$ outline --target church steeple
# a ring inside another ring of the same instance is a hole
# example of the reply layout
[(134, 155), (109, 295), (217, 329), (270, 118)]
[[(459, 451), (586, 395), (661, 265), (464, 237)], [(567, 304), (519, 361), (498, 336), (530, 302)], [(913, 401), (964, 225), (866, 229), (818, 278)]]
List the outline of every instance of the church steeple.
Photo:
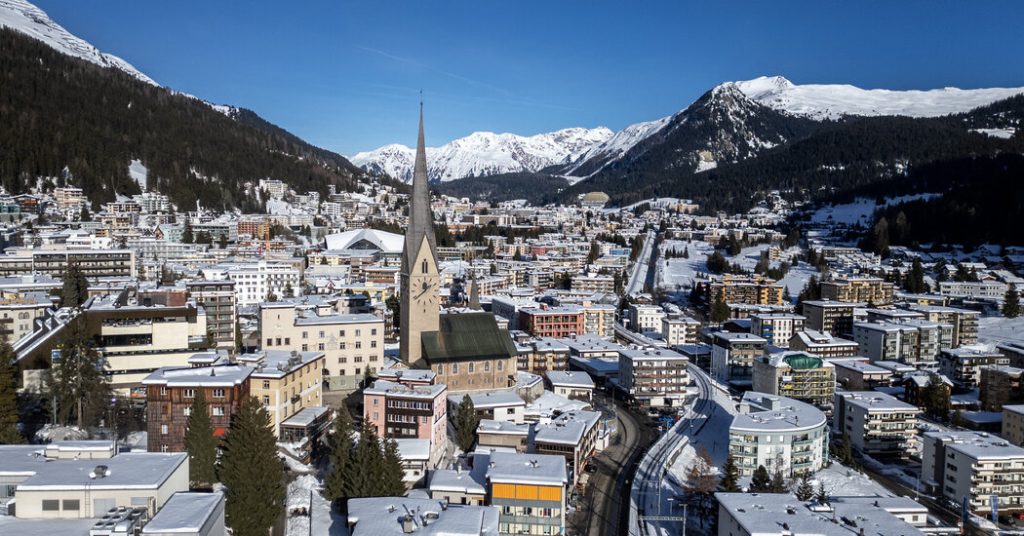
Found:
[(400, 357), (410, 367), (424, 366), (422, 341), (424, 333), (439, 331), (440, 277), (437, 261), (435, 238), (427, 172), (424, 136), (423, 107), (421, 101), (420, 108), (419, 128), (413, 180), (400, 274), (401, 305), (400, 310)]
[(412, 267), (414, 259), (424, 238), (429, 242), (431, 254), (436, 258), (436, 240), (433, 225), (433, 217), (431, 207), (425, 150), (424, 133), (423, 106), (422, 100), (420, 106), (419, 127), (411, 195), (410, 200), (408, 225), (405, 237), (405, 245), (402, 262), (402, 272), (407, 274)]

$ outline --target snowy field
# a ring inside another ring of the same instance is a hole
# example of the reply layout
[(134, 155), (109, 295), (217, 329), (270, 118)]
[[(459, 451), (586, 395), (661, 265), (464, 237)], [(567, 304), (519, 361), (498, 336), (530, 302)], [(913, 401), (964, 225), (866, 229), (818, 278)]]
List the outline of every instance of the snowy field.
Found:
[(1016, 342), (1024, 344), (1024, 316), (1015, 318), (995, 317), (984, 317), (979, 320), (979, 341), (985, 343), (993, 343)]
[[(859, 198), (850, 203), (831, 205), (819, 209), (810, 217), (813, 223), (827, 223), (851, 225), (859, 223), (866, 227), (871, 224), (871, 217), (876, 209), (880, 208), (875, 199)], [(920, 199), (928, 199), (940, 195), (933, 193), (924, 193), (886, 199), (885, 206), (893, 205), (898, 203)]]
[[(664, 253), (659, 263), (658, 279), (660, 286), (669, 290), (685, 290), (691, 287), (698, 273), (707, 273), (706, 258), (714, 252), (714, 247), (704, 242), (695, 241), (665, 240), (663, 251), (689, 251), (689, 258), (679, 258), (665, 259)], [(801, 262), (791, 268), (782, 281), (792, 297), (796, 297), (804, 287), (811, 276), (817, 274), (817, 270), (808, 264)], [(733, 257), (726, 256), (727, 262), (739, 264), (743, 268), (752, 272), (760, 258), (761, 253), (769, 248), (767, 243), (741, 249), (740, 255)], [(781, 260), (771, 262), (772, 267), (778, 267), (783, 260), (788, 261), (800, 252), (798, 248), (792, 248), (782, 252)]]
[[(311, 474), (298, 475), (287, 487), (287, 509), (289, 513), (287, 521), (287, 536), (306, 536), (310, 534), (334, 536), (348, 536), (347, 522), (331, 509), (330, 503), (320, 493), (321, 485), (317, 478)], [(289, 514), (295, 508), (305, 508), (310, 515), (304, 516), (293, 516)]]

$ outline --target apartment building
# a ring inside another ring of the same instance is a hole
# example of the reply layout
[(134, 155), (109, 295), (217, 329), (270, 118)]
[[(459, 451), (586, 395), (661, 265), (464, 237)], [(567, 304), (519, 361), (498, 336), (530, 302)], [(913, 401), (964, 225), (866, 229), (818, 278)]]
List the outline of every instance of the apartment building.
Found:
[(42, 292), (10, 293), (0, 289), (0, 340), (12, 344), (25, 335), (34, 332), (36, 319), (42, 319), (56, 308), (55, 301), (51, 296)]
[(627, 310), (627, 315), (630, 330), (639, 333), (660, 331), (662, 319), (665, 317), (665, 311), (659, 306), (655, 305), (635, 304), (631, 304)]
[(558, 395), (566, 398), (580, 400), (588, 402), (592, 400), (593, 391), (595, 386), (594, 382), (586, 372), (582, 371), (548, 371), (546, 375), (547, 380), (551, 387), (551, 391)]
[(939, 293), (944, 296), (955, 298), (981, 300), (985, 300), (1002, 303), (1008, 288), (1007, 284), (1002, 282), (991, 280), (985, 280), (983, 281), (945, 281), (939, 282)]
[(779, 471), (786, 477), (815, 472), (821, 469), (828, 460), (828, 428), (825, 414), (810, 404), (780, 396), (752, 391), (745, 392), (739, 406), (739, 414), (734, 417), (729, 429), (729, 454), (735, 459), (741, 476), (750, 476), (762, 465), (771, 473)]
[(893, 374), (891, 370), (874, 365), (864, 358), (829, 359), (835, 368), (837, 388), (852, 391), (865, 391), (872, 390), (878, 387), (888, 387), (892, 385)]
[(570, 351), (568, 346), (557, 339), (542, 337), (517, 346), (518, 354), (517, 370), (540, 374), (549, 371), (562, 371), (567, 370)]
[(488, 419), (481, 419), (477, 429), (477, 446), (483, 449), (501, 451), (513, 451), (523, 453), (527, 451), (529, 437), (532, 433), (532, 423), (518, 423), (511, 421)]
[[(1016, 514), (1024, 510), (1024, 488), (1021, 484), (1024, 479), (1024, 448), (1012, 444), (1003, 438), (983, 432), (963, 431), (936, 432), (930, 431), (923, 434), (921, 477), (923, 483), (933, 486), (940, 496), (957, 504), (966, 498), (971, 512), (985, 516), (996, 509), (1002, 514)], [(994, 496), (997, 505), (991, 504)]]
[(719, 280), (712, 283), (709, 296), (721, 296), (724, 302), (728, 304), (769, 305), (784, 305), (784, 286), (776, 281), (763, 276), (739, 276), (730, 274), (724, 276)]
[(813, 405), (831, 411), (836, 385), (836, 374), (835, 367), (832, 363), (812, 354), (791, 351), (756, 357), (753, 362), (753, 391), (781, 396)]
[(664, 340), (670, 347), (679, 345), (694, 344), (698, 342), (698, 333), (701, 325), (699, 321), (685, 316), (671, 317), (665, 316), (661, 322), (661, 333)]
[(338, 314), (327, 302), (309, 305), (293, 301), (269, 302), (260, 304), (259, 329), (263, 349), (305, 352), (323, 352), (325, 356), (323, 378), (327, 389), (335, 391), (350, 391), (358, 388), (367, 375), (373, 375), (383, 366), (384, 346), (384, 320), (371, 314)]
[(378, 435), (382, 437), (426, 439), (430, 443), (430, 464), (437, 463), (447, 448), (447, 386), (443, 384), (402, 383), (379, 379), (363, 391), (364, 419), (374, 426)]
[(242, 401), (250, 396), (249, 376), (254, 372), (253, 368), (242, 365), (216, 365), (208, 367), (166, 368), (155, 371), (141, 381), (146, 391), (147, 432), (148, 450), (152, 452), (181, 452), (185, 450), (184, 437), (191, 408), (198, 391), (202, 390), (215, 434), (219, 439), (224, 437)]
[(569, 481), (566, 469), (566, 461), (564, 456), (494, 452), (489, 455), (489, 460), (482, 460), (477, 456), (474, 463), (486, 463), (487, 503), (500, 509), (499, 520), (499, 534), (525, 534), (540, 535), (561, 534), (565, 533), (565, 514), (566, 486)]
[(665, 349), (623, 349), (619, 351), (618, 369), (619, 373), (619, 387), (641, 406), (648, 407), (681, 406), (687, 395), (687, 388), (690, 382), (688, 371), (688, 359), (679, 353)]
[(583, 312), (578, 306), (559, 306), (553, 307), (543, 306), (539, 308), (524, 308), (519, 311), (519, 320), (518, 325), (520, 329), (535, 337), (563, 338), (584, 334), (584, 317)]
[(975, 347), (960, 347), (962, 348), (946, 349), (942, 350), (939, 356), (939, 371), (959, 387), (967, 389), (973, 389), (979, 387), (981, 380), (981, 367), (988, 365), (1010, 365), (1010, 359), (998, 351)]
[(242, 354), (236, 358), (236, 362), (252, 367), (254, 370), (250, 377), (250, 394), (260, 400), (269, 414), (275, 435), (280, 435), (281, 424), (304, 409), (323, 406), (322, 389), (323, 370), (325, 366), (325, 352), (309, 351), (305, 352), (263, 349), (254, 353)]
[(58, 209), (62, 211), (73, 211), (80, 210), (83, 205), (88, 201), (81, 188), (70, 186), (65, 187), (59, 187), (54, 189), (53, 194), (54, 200)]
[(933, 367), (938, 364), (934, 355), (922, 354), (920, 344), (921, 330), (914, 326), (904, 324), (886, 323), (856, 322), (854, 326), (854, 341), (858, 343), (859, 349), (859, 354), (867, 357), (872, 361), (897, 361), (917, 367)]
[(728, 382), (738, 385), (749, 385), (752, 381), (754, 359), (765, 354), (767, 340), (749, 333), (737, 333), (720, 331), (712, 334), (711, 349), (711, 373), (719, 382)]
[(1024, 369), (1005, 365), (985, 365), (978, 368), (980, 372), (979, 395), (981, 406), (984, 411), (998, 411), (1007, 405), (1020, 403), (1024, 402)]
[(598, 292), (610, 294), (615, 292), (614, 276), (590, 273), (578, 274), (572, 277), (571, 285), (572, 291)]
[(853, 341), (836, 337), (829, 333), (812, 330), (804, 330), (793, 334), (789, 342), (789, 350), (807, 352), (828, 358), (857, 357), (859, 350), (859, 345)]
[(800, 315), (785, 313), (759, 313), (750, 315), (751, 325), (751, 333), (767, 340), (769, 344), (782, 348), (788, 348), (794, 334), (803, 330), (806, 318)]
[(302, 271), (290, 263), (284, 262), (260, 260), (256, 262), (225, 264), (202, 269), (205, 280), (230, 280), (235, 282), (236, 303), (240, 305), (255, 305), (272, 298), (278, 300), (301, 296), (302, 286)]
[(954, 348), (967, 345), (972, 345), (978, 343), (978, 322), (981, 312), (972, 310), (952, 307), (932, 305), (911, 305), (908, 309), (921, 313), (924, 320), (941, 324), (950, 324), (953, 328), (952, 338), (950, 347)]
[(854, 322), (857, 310), (866, 307), (867, 302), (859, 302), (849, 303), (837, 301), (821, 300), (810, 300), (802, 302), (802, 314), (806, 317), (805, 328), (823, 333), (836, 334), (843, 336), (852, 336)]
[(875, 391), (838, 391), (836, 395), (833, 434), (839, 435), (849, 442), (852, 449), (871, 456), (908, 458), (917, 433), (918, 417), (922, 412), (920, 408), (899, 400), (889, 395)]
[(572, 484), (576, 485), (582, 476), (583, 468), (587, 461), (599, 448), (598, 440), (603, 431), (600, 422), (601, 413), (583, 410), (572, 410), (560, 414), (549, 422), (536, 424), (534, 434), (534, 451), (539, 454), (556, 455), (565, 457)]
[(207, 331), (210, 337), (210, 343), (219, 348), (233, 349), (235, 345), (237, 315), (236, 315), (234, 282), (229, 280), (213, 281), (206, 281), (199, 280), (186, 282), (185, 287), (189, 294), (197, 303), (205, 309), (207, 321)]
[(1024, 405), (1016, 404), (1002, 406), (1002, 426), (1001, 435), (1013, 444), (1017, 446), (1024, 446)]
[(891, 304), (894, 296), (894, 284), (878, 277), (846, 277), (821, 282), (820, 287), (822, 299), (850, 303), (865, 303), (877, 306)]
[(0, 276), (17, 276), (39, 274), (54, 277), (62, 277), (70, 263), (75, 263), (90, 281), (103, 277), (138, 277), (135, 252), (131, 250), (109, 249), (65, 249), (61, 250), (41, 249), (8, 248), (0, 258)]
[(599, 337), (612, 337), (614, 332), (614, 327), (616, 320), (616, 309), (614, 305), (586, 302), (581, 305), (584, 318), (584, 329), (583, 333), (595, 335)]

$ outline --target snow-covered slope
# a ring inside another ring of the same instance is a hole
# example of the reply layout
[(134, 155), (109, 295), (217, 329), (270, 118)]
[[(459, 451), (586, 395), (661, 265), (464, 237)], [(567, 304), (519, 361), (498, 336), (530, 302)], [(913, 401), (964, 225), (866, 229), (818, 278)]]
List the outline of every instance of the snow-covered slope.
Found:
[(868, 116), (893, 115), (916, 117), (933, 117), (968, 111), (1024, 92), (1024, 87), (972, 89), (945, 88), (929, 90), (911, 90), (903, 91), (880, 89), (865, 90), (851, 85), (830, 85), (818, 84), (796, 85), (782, 76), (764, 77), (734, 83), (741, 91), (753, 100), (777, 110), (817, 119), (834, 119), (844, 115)]
[(592, 174), (600, 170), (603, 165), (620, 157), (639, 142), (647, 138), (665, 126), (672, 117), (668, 116), (657, 120), (638, 123), (627, 126), (607, 140), (589, 149), (577, 159), (564, 171), (566, 175), (578, 177)]
[(118, 69), (144, 82), (154, 85), (160, 85), (124, 60), (116, 56), (99, 51), (95, 46), (72, 34), (55, 22), (43, 11), (34, 5), (24, 0), (0, 0), (0, 26), (8, 27), (41, 41), (60, 52), (94, 63), (103, 67)]
[[(439, 147), (427, 147), (428, 175), (431, 180), (448, 181), (467, 177), (526, 171), (537, 171), (552, 165), (565, 164), (574, 161), (591, 148), (604, 142), (613, 136), (612, 131), (604, 127), (591, 128), (571, 128), (527, 137), (506, 133), (476, 132)], [(384, 173), (407, 182), (411, 180), (415, 149), (399, 144), (391, 144), (372, 151), (358, 153), (350, 158), (352, 163), (372, 173)]]

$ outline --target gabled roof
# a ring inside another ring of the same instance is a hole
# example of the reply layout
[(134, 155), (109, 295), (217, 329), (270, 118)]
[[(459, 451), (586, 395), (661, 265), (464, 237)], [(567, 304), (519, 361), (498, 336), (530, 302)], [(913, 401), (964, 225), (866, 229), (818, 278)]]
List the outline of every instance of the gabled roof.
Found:
[(514, 343), (506, 330), (500, 329), (493, 314), (481, 312), (441, 315), (439, 321), (439, 330), (435, 332), (423, 332), (422, 337), (423, 356), (428, 364), (481, 359), (515, 358), (518, 354)]

